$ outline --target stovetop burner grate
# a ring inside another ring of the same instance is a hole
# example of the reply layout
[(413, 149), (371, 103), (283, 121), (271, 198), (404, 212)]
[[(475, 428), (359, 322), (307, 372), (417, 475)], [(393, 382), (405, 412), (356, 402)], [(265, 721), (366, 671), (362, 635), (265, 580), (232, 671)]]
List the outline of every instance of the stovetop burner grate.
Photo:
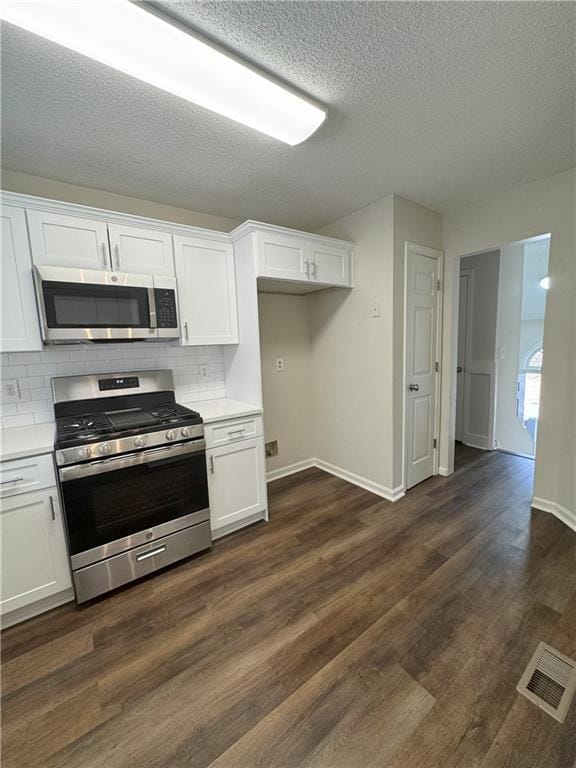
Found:
[(107, 414), (111, 425), (115, 429), (130, 429), (158, 424), (158, 419), (146, 412), (147, 411), (138, 410), (133, 412), (125, 412), (111, 413)]

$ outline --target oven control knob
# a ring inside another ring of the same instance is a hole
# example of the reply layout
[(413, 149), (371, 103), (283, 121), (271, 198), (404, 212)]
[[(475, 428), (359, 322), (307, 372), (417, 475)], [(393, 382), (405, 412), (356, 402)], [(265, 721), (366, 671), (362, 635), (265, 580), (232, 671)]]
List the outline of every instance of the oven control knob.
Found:
[(91, 457), (92, 453), (91, 448), (89, 447), (82, 447), (78, 452), (80, 458), (87, 459)]
[(187, 427), (183, 427), (180, 431), (181, 436), (185, 438), (189, 437), (190, 433), (189, 428)]
[(111, 446), (107, 443), (103, 443), (103, 444), (99, 446), (98, 450), (101, 455), (106, 455), (110, 454), (111, 450)]
[(165, 436), (167, 440), (172, 441), (170, 440), (174, 440), (177, 438), (177, 434), (175, 430), (171, 430), (167, 431)]
[(139, 436), (134, 439), (134, 446), (137, 448), (141, 448), (146, 446), (147, 440), (146, 436)]

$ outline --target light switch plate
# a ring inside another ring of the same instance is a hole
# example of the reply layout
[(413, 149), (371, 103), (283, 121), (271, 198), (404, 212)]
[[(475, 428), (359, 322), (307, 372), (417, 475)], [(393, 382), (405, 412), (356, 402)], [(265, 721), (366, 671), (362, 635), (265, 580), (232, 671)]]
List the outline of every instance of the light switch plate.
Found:
[(201, 365), (200, 368), (200, 380), (204, 380), (208, 379), (209, 375), (208, 365)]
[(376, 318), (377, 318), (381, 316), (381, 312), (380, 301), (374, 301), (371, 306), (371, 317)]

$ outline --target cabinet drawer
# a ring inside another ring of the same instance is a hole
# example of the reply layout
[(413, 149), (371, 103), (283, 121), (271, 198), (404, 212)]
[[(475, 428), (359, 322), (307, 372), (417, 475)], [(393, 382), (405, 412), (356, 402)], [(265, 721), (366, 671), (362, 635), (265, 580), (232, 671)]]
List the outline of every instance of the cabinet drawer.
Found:
[(0, 497), (7, 497), (30, 491), (35, 491), (56, 485), (52, 454), (43, 455), (4, 462), (0, 463)]
[(243, 440), (261, 436), (263, 433), (262, 420), (262, 416), (250, 416), (247, 417), (224, 421), (205, 425), (205, 436), (207, 448), (220, 446)]

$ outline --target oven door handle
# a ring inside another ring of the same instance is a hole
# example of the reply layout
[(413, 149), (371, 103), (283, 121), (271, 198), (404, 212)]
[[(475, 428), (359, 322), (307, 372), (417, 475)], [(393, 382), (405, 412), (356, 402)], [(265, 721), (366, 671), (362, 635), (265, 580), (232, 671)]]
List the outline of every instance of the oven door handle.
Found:
[(59, 475), (61, 482), (65, 482), (86, 477), (127, 468), (133, 466), (153, 464), (155, 462), (205, 451), (205, 440), (202, 439), (141, 452), (83, 464), (59, 468)]

